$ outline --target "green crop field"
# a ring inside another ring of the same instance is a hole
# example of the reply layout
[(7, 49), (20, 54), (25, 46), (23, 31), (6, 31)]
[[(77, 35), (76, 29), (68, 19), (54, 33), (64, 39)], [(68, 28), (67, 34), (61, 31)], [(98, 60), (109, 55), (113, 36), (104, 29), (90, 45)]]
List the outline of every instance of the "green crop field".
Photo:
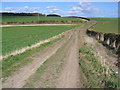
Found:
[(98, 24), (94, 27), (92, 29), (99, 32), (108, 33), (118, 33), (118, 23), (116, 22), (105, 22), (107, 23), (99, 24)]
[(11, 52), (12, 51), (17, 50), (15, 49), (19, 49), (23, 47), (29, 46), (42, 40), (44, 40), (56, 35), (57, 35), (63, 32), (74, 28), (80, 25), (75, 26), (77, 25), (72, 25), (62, 26), (58, 25), (60, 26), (17, 26), (7, 27), (3, 27), (2, 32), (2, 44), (3, 48), (2, 46), (3, 50), (2, 53), (3, 55)]
[(90, 18), (91, 20), (99, 22), (118, 22), (118, 18)]
[(78, 21), (82, 21), (82, 20), (78, 18), (64, 17), (46, 17), (40, 16), (42, 17), (34, 16), (3, 16), (2, 18), (2, 22), (22, 22), (35, 21), (39, 21), (37, 20), (42, 21), (73, 21), (71, 20)]

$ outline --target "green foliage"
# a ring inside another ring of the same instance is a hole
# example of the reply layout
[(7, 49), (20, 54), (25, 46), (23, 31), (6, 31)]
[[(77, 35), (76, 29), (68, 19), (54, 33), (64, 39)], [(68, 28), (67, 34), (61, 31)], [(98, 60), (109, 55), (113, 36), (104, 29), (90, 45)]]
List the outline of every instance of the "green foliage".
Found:
[(106, 83), (105, 81), (105, 88), (119, 88), (118, 83), (118, 82), (111, 81), (107, 81)]
[(74, 25), (62, 26), (58, 25), (60, 26), (19, 26), (7, 27), (3, 27), (2, 30), (2, 51), (3, 55), (11, 52), (12, 51), (23, 48), (23, 47), (30, 46), (33, 44), (34, 44), (42, 40), (44, 40), (59, 34), (63, 32), (74, 28), (78, 26)]

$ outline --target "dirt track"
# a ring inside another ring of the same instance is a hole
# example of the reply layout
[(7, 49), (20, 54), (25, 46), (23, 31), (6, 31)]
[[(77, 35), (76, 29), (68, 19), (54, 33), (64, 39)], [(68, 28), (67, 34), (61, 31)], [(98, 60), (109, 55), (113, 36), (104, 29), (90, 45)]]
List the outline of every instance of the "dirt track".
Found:
[(80, 75), (79, 70), (79, 46), (78, 42), (79, 44), (78, 40), (79, 30), (77, 30), (79, 29), (75, 30), (69, 44), (70, 44), (69, 46), (67, 58), (66, 56), (65, 60), (65, 64), (64, 68), (61, 73), (59, 77), (58, 82), (57, 88), (76, 88), (80, 87), (80, 82), (79, 73)]
[(26, 24), (24, 25), (0, 25), (0, 27), (5, 27), (18, 26), (43, 26), (56, 25), (75, 25), (73, 24)]
[[(44, 70), (44, 72), (40, 74), (38, 73), (35, 74), (30, 77), (27, 82), (27, 86), (26, 84), (25, 87), (32, 87), (28, 85), (34, 85), (35, 88), (48, 88), (46, 87), (53, 88), (76, 88), (81, 87), (80, 84), (80, 79), (79, 75), (80, 77), (79, 69), (80, 71), (79, 66), (79, 40), (78, 42), (79, 38), (78, 37), (80, 29), (75, 29), (70, 32), (70, 36), (67, 41), (66, 39), (65, 42), (57, 52), (47, 60), (49, 62), (49, 66), (48, 68)], [(36, 80), (36, 77), (41, 78), (38, 80)]]

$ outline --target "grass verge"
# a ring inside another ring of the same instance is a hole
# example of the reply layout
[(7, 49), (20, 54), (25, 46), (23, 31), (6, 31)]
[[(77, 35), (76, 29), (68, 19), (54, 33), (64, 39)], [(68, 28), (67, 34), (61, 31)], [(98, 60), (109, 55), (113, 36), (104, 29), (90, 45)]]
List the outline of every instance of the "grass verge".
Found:
[(86, 78), (87, 78), (87, 82), (85, 83), (83, 87), (88, 88), (120, 88), (120, 84), (118, 80), (118, 74), (115, 73), (112, 69), (111, 67), (110, 70), (111, 73), (110, 74), (106, 74), (107, 69), (106, 68), (105, 66), (100, 63), (97, 56), (95, 56), (94, 52), (95, 52), (90, 46), (85, 44), (80, 50), (80, 52), (82, 55), (82, 56), (79, 63)]
[(2, 68), (1, 67), (0, 69), (2, 69), (2, 76), (4, 78), (9, 76), (13, 74), (14, 72), (19, 70), (20, 68), (21, 67), (32, 61), (32, 60), (26, 58), (31, 55), (32, 55), (32, 54), (37, 52), (44, 48), (45, 47), (51, 45), (57, 41), (63, 38), (64, 36), (61, 37), (56, 39), (50, 42), (43, 44), (40, 46), (27, 51), (23, 53), (19, 54), (15, 56), (11, 56), (6, 59), (2, 61)]

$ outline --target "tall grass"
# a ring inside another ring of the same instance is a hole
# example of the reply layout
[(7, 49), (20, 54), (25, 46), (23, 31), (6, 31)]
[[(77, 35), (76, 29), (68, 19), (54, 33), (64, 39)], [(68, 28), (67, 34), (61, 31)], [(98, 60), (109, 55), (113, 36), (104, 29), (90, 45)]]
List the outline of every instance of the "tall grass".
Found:
[(110, 74), (106, 74), (107, 68), (106, 70), (106, 66), (102, 65), (99, 61), (97, 56), (95, 56), (94, 52), (96, 52), (92, 49), (91, 48), (91, 47), (87, 45), (85, 45), (80, 49), (80, 53), (84, 55), (83, 56), (80, 60), (80, 65), (84, 74), (87, 79), (87, 82), (84, 86), (84, 87), (89, 88), (118, 88), (116, 89), (120, 88), (120, 84), (118, 80), (118, 74), (115, 73), (111, 68), (110, 66), (110, 72), (111, 72)]

